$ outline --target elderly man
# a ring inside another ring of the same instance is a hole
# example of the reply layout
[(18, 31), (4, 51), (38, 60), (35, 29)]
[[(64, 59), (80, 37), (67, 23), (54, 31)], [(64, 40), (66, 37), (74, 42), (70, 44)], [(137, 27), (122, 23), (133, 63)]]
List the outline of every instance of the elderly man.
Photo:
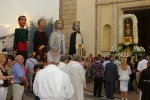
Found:
[(36, 75), (34, 82), (33, 87), (34, 94), (40, 98), (40, 100), (68, 100), (72, 98), (74, 94), (74, 90), (71, 82), (69, 76), (58, 68), (57, 66), (59, 62), (60, 56), (60, 51), (52, 50), (47, 53), (47, 55), (48, 65), (43, 69), (39, 71)]
[(76, 53), (75, 55), (74, 53), (73, 58), (74, 61), (71, 60), (67, 65), (65, 68), (68, 68), (68, 70), (66, 69), (67, 70), (63, 69), (60, 69), (67, 73), (70, 77), (72, 81), (72, 83), (74, 87), (75, 91), (75, 95), (74, 96), (71, 100), (84, 100), (84, 94), (83, 87), (86, 87), (85, 78), (85, 71), (82, 65), (78, 62), (79, 58), (79, 57)]
[(34, 69), (33, 71), (34, 65), (38, 64), (37, 60), (32, 57), (33, 55), (29, 53), (28, 56), (28, 60), (27, 58), (25, 66), (28, 70), (29, 74), (29, 80), (30, 88), (30, 92), (32, 92), (32, 77), (34, 73)]
[(24, 91), (24, 87), (27, 88), (28, 86), (29, 85), (27, 80), (26, 79), (26, 78), (23, 67), (24, 59), (22, 55), (17, 55), (15, 58), (15, 63), (12, 69), (12, 74), (13, 74), (15, 78), (14, 77), (15, 81), (14, 79), (14, 84), (12, 86), (13, 100), (22, 100), (22, 98)]

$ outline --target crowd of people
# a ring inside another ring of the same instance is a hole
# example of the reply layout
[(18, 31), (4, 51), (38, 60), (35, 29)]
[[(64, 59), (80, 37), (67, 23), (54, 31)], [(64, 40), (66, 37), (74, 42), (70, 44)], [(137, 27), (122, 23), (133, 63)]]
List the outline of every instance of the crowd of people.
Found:
[[(101, 95), (102, 89), (102, 83), (104, 84), (104, 88), (106, 92), (106, 97), (109, 99), (114, 99), (113, 94), (116, 89), (119, 95), (121, 93), (122, 97), (121, 95), (122, 100), (127, 100), (127, 97), (128, 91), (135, 91), (138, 93), (140, 93), (139, 98), (139, 100), (149, 100), (149, 96), (145, 94), (148, 93), (149, 93), (148, 90), (144, 92), (141, 92), (144, 85), (143, 84), (144, 79), (148, 82), (150, 78), (146, 76), (146, 73), (148, 75), (148, 70), (147, 72), (147, 73), (145, 72), (145, 76), (143, 75), (145, 77), (141, 77), (141, 74), (142, 70), (147, 69), (147, 70), (149, 69), (149, 56), (144, 56), (146, 55), (139, 56), (136, 58), (134, 57), (120, 58), (117, 56), (113, 57), (109, 55), (108, 57), (103, 57), (100, 55), (96, 56), (98, 57), (93, 57), (91, 53), (86, 60), (84, 63), (84, 58), (81, 58), (79, 62), (83, 66), (86, 71), (85, 75), (86, 79), (86, 82), (94, 81), (94, 87), (93, 96), (102, 97), (104, 97)], [(135, 82), (137, 89), (133, 86), (133, 82)], [(147, 85), (148, 88), (148, 83)], [(139, 81), (140, 79), (140, 83)], [(144, 71), (143, 72), (144, 74)]]
[[(0, 100), (22, 100), (24, 95), (24, 88), (28, 88), (30, 92), (35, 94), (35, 100), (47, 100), (51, 99), (56, 100), (66, 100), (70, 99), (75, 100), (84, 100), (83, 86), (84, 87), (86, 87), (85, 78), (85, 71), (83, 67), (79, 64), (78, 59), (79, 61), (79, 56), (75, 54), (75, 55), (71, 56), (70, 55), (68, 59), (65, 55), (60, 55), (59, 51), (52, 50), (47, 53), (46, 52), (42, 58), (41, 58), (33, 52), (32, 54), (28, 53), (28, 59), (25, 60), (23, 56), (21, 55), (11, 55), (7, 55), (7, 53), (6, 52), (0, 53), (0, 70), (1, 68), (0, 75)], [(76, 88), (79, 87), (81, 88)]]
[(52, 50), (47, 53), (45, 52), (43, 57), (41, 59), (40, 55), (36, 55), (34, 52), (28, 54), (28, 59), (24, 60), (24, 57), (21, 55), (7, 55), (7, 51), (3, 51), (3, 53), (0, 53), (0, 100), (23, 100), (24, 88), (28, 88), (30, 92), (35, 94), (35, 100), (48, 100), (52, 98), (54, 100), (84, 100), (84, 89), (89, 82), (94, 82), (94, 86), (93, 95), (95, 97), (103, 97), (102, 92), (103, 85), (106, 92), (106, 97), (109, 99), (115, 99), (112, 94), (117, 90), (119, 94), (121, 91), (121, 96), (122, 100), (127, 100), (128, 91), (132, 91), (136, 89), (132, 85), (135, 81), (138, 89), (137, 92), (140, 92), (139, 100), (149, 100), (149, 96), (147, 96), (148, 88), (149, 84), (149, 71), (150, 65), (149, 56), (142, 55), (137, 57), (137, 59), (132, 57), (122, 58), (110, 56), (106, 57), (102, 57), (100, 54), (95, 57), (91, 54), (87, 57), (85, 61), (76, 54), (72, 56), (61, 55), (57, 50)]

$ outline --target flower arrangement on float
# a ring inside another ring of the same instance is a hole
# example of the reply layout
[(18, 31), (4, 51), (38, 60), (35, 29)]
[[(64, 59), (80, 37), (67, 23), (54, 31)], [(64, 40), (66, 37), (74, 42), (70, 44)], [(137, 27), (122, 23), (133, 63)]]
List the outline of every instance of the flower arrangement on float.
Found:
[(116, 55), (118, 52), (117, 47), (113, 46), (111, 49), (110, 54), (112, 55)]
[(135, 44), (131, 43), (133, 44), (131, 44), (127, 46), (123, 45), (124, 44), (120, 44), (119, 43), (118, 48), (114, 46), (111, 48), (110, 54), (114, 56), (117, 55), (122, 58), (124, 57), (128, 57), (131, 56), (129, 57), (133, 56), (137, 57), (139, 55), (145, 54), (145, 50), (144, 47), (140, 47)]
[(145, 49), (142, 47), (134, 46), (133, 50), (132, 51), (132, 55), (140, 55), (145, 54)]
[(126, 58), (131, 56), (132, 54), (128, 52), (119, 52), (118, 55), (120, 58)]
[[(139, 55), (145, 54), (145, 49), (143, 47), (139, 47), (138, 44), (138, 29), (137, 25), (138, 21), (135, 15), (133, 14), (124, 14), (126, 15), (122, 15), (119, 19), (118, 27), (119, 29), (118, 34), (118, 38), (119, 42), (118, 40), (119, 43), (117, 47), (113, 46), (111, 49), (110, 54), (114, 56), (117, 55), (120, 57), (127, 57), (131, 56), (130, 57), (132, 56), (136, 58), (137, 58), (138, 54)], [(127, 19), (130, 18), (132, 20), (133, 24), (133, 36), (131, 36), (125, 37), (124, 34), (124, 20)]]

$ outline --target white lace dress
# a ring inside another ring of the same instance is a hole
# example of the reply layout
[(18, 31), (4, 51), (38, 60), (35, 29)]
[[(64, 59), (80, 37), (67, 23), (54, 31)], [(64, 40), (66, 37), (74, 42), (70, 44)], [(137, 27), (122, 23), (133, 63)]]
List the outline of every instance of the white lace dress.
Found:
[(119, 72), (120, 78), (119, 76), (120, 84), (120, 91), (128, 91), (128, 82), (130, 78), (129, 76), (131, 73), (130, 66), (127, 66), (129, 67), (125, 70), (121, 69), (120, 67)]

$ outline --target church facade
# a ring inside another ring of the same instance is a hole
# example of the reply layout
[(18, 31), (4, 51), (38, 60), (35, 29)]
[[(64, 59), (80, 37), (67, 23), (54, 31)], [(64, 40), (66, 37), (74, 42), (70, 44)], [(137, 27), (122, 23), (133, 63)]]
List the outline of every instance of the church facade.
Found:
[[(125, 14), (133, 14), (137, 17), (138, 23), (138, 36), (139, 40), (138, 41), (140, 46), (143, 46), (146, 50), (149, 50), (150, 43), (150, 39), (148, 39), (150, 31), (150, 30), (148, 30), (150, 26), (150, 0), (60, 0), (60, 19), (64, 19), (64, 28), (63, 32), (65, 33), (66, 37), (66, 46), (67, 52), (69, 48), (70, 36), (70, 35), (73, 31), (72, 29), (72, 25), (73, 21), (80, 21), (81, 29), (80, 28), (82, 35), (83, 33), (84, 45), (87, 52), (86, 53), (87, 55), (91, 54), (95, 55), (100, 54), (103, 56), (106, 56), (110, 54), (109, 52), (110, 52), (112, 46), (117, 46), (118, 44), (119, 37), (118, 32), (118, 21), (121, 16)], [(147, 51), (148, 55), (150, 53)]]

